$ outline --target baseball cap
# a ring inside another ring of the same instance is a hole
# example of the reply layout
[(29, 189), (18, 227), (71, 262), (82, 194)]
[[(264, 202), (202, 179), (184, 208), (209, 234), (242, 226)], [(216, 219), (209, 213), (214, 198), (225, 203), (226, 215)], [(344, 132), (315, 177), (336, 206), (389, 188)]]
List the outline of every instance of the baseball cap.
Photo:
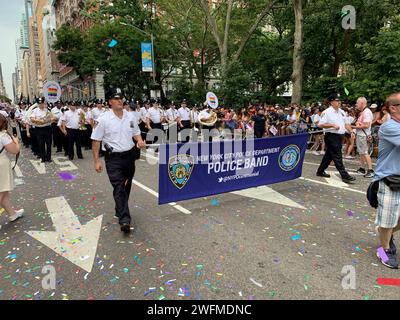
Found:
[(377, 109), (378, 107), (378, 105), (377, 104), (373, 104), (369, 107), (372, 109)]
[(41, 97), (37, 99), (37, 103), (40, 104), (45, 103), (45, 99), (42, 97)]

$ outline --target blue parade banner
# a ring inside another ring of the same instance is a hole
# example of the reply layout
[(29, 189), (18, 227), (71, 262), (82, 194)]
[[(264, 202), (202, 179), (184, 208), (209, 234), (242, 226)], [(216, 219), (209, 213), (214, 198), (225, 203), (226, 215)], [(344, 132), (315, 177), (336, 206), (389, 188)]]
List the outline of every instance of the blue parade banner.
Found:
[(160, 146), (159, 185), (159, 205), (163, 204), (225, 193), (271, 184), (294, 180), (302, 176), (302, 171), (305, 154), (307, 148), (308, 134), (301, 134), (289, 136), (250, 140), (236, 140), (206, 143), (173, 144)]
[(153, 59), (152, 44), (150, 43), (141, 43), (141, 47), (142, 65), (142, 71), (145, 72), (153, 72)]

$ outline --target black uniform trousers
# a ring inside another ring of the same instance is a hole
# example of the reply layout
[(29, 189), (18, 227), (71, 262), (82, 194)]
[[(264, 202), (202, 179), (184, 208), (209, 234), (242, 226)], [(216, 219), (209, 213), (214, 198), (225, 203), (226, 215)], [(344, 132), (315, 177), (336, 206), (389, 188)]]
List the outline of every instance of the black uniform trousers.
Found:
[(30, 130), (30, 135), (31, 149), (33, 154), (37, 156), (39, 156), (38, 138), (37, 137), (37, 128), (35, 127), (31, 127)]
[(24, 125), (20, 124), (19, 125), (21, 136), (21, 137), (23, 144), (25, 147), (29, 147), (29, 140), (27, 136), (27, 131)]
[(56, 123), (53, 123), (52, 126), (52, 130), (54, 146), (55, 147), (57, 152), (62, 152), (63, 142), (63, 135), (61, 131), (61, 130)]
[(147, 137), (148, 130), (145, 123), (143, 122), (142, 121), (139, 125), (139, 127), (141, 131), (141, 136), (143, 141), (146, 141)]
[[(181, 122), (183, 126), (183, 128), (180, 128), (180, 131), (182, 131), (186, 129), (191, 129), (191, 124), (190, 120), (182, 120)], [(181, 136), (182, 141), (180, 142), (187, 143), (190, 141), (190, 136), (191, 135), (187, 136), (183, 139)]]
[(83, 144), (86, 150), (91, 150), (92, 148), (91, 138), (92, 132), (92, 126), (90, 124), (86, 124), (85, 126), (87, 130), (84, 131), (84, 142)]
[(254, 130), (254, 132), (255, 138), (260, 139), (258, 138), (263, 138), (265, 134), (265, 127), (262, 128), (258, 127), (259, 128), (255, 127)]
[(80, 130), (76, 129), (72, 129), (66, 128), (67, 132), (68, 148), (68, 155), (70, 160), (74, 160), (74, 144), (76, 144), (77, 154), (78, 158), (83, 158), (81, 146), (81, 134)]
[(348, 178), (349, 174), (346, 170), (343, 163), (342, 145), (343, 147), (342, 139), (342, 135), (331, 133), (325, 133), (325, 142), (327, 149), (326, 153), (322, 160), (322, 162), (318, 170), (318, 173), (322, 174), (329, 166), (332, 161), (334, 161), (336, 167), (340, 174), (342, 178)]
[[(162, 130), (162, 124), (160, 123), (151, 123), (152, 130), (153, 129), (157, 129)], [(152, 140), (152, 144), (157, 144), (155, 143), (159, 142), (159, 140), (157, 136), (154, 136)]]
[(131, 224), (131, 218), (128, 204), (132, 186), (132, 182), (135, 172), (135, 164), (136, 156), (135, 147), (132, 150), (121, 153), (106, 153), (105, 158), (106, 168), (109, 179), (113, 187), (113, 195), (115, 203), (115, 216), (118, 217), (120, 224)]
[(45, 127), (37, 128), (35, 129), (37, 140), (39, 155), (43, 162), (44, 161), (50, 161), (51, 159), (52, 145), (52, 131), (51, 126), (47, 126)]

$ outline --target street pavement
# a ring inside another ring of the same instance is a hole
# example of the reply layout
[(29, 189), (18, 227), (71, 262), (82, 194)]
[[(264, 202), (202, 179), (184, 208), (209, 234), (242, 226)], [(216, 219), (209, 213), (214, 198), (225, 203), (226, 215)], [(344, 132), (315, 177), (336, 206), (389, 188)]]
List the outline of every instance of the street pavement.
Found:
[[(130, 206), (136, 229), (130, 236), (123, 236), (114, 215), (112, 189), (105, 172), (98, 174), (93, 169), (91, 152), (84, 152), (84, 160), (69, 161), (61, 155), (53, 155), (54, 163), (43, 165), (36, 161), (29, 150), (23, 149), (16, 173), (17, 188), (13, 194), (13, 201), (17, 208), (25, 208), (25, 217), (14, 224), (8, 223), (4, 212), (0, 218), (0, 299), (32, 299), (37, 300), (80, 299), (211, 300), (351, 299), (358, 300), (400, 298), (398, 287), (377, 286), (377, 277), (398, 278), (400, 271), (387, 269), (378, 262), (376, 255), (378, 240), (374, 228), (375, 213), (366, 202), (365, 192), (370, 181), (359, 175), (356, 185), (345, 185), (335, 176), (331, 179), (318, 178), (314, 175), (322, 157), (307, 154), (302, 179), (250, 190), (187, 201), (176, 204), (159, 206), (157, 198), (158, 186), (158, 165), (152, 156), (148, 157), (154, 163), (150, 165), (143, 154), (137, 166)], [(355, 289), (345, 290), (342, 285), (342, 269), (346, 266), (353, 266), (355, 271)], [(55, 289), (43, 286), (44, 266), (53, 266), (56, 273)], [(355, 161), (345, 161), (349, 169), (358, 169)]]

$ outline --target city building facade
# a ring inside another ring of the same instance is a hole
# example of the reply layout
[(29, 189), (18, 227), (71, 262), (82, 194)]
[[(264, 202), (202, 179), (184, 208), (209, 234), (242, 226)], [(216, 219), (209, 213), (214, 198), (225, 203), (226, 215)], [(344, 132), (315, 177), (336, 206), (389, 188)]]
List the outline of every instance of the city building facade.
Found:
[[(60, 65), (59, 70), (59, 82), (63, 89), (62, 100), (90, 100), (96, 97), (102, 99), (105, 97), (104, 88), (104, 75), (100, 72), (95, 72), (93, 75), (82, 80), (72, 68), (64, 65)], [(81, 0), (52, 0), (50, 5), (54, 8), (56, 25), (56, 29), (58, 29), (65, 24), (68, 24), (78, 28), (79, 28), (82, 33), (91, 27), (91, 22), (84, 18), (79, 12), (85, 6), (85, 1)]]

